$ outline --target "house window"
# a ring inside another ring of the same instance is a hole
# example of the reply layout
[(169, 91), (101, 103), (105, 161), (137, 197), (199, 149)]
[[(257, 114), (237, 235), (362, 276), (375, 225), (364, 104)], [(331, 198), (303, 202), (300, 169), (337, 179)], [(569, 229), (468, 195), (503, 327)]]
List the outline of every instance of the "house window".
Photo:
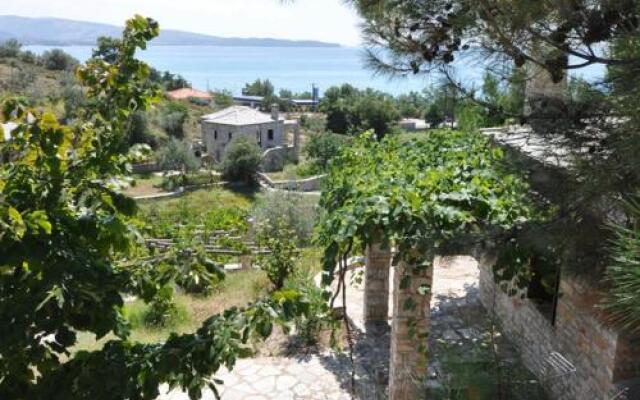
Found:
[(274, 138), (274, 131), (273, 129), (269, 129), (268, 132), (268, 140), (273, 140)]
[(234, 133), (230, 132), (228, 134), (228, 140), (231, 140), (233, 136), (233, 134)]
[(217, 140), (218, 138), (218, 134), (217, 130), (214, 130), (214, 140)]
[(261, 136), (261, 132), (259, 129), (256, 134), (256, 137), (258, 145), (261, 145), (262, 143)]
[(527, 296), (541, 314), (553, 325), (555, 325), (557, 306), (559, 295), (560, 266), (547, 258), (535, 254), (530, 261), (530, 265), (532, 276), (527, 288)]

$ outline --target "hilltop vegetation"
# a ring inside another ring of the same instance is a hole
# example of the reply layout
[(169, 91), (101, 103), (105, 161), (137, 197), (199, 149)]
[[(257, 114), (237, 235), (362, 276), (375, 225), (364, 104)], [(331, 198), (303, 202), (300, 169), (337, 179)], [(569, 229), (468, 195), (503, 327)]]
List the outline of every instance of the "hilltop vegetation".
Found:
[[(24, 50), (19, 42), (11, 39), (0, 44), (0, 100), (15, 95), (21, 96), (32, 106), (50, 109), (60, 121), (69, 121), (77, 117), (77, 111), (86, 101), (86, 89), (80, 86), (74, 76), (75, 69), (80, 62), (58, 48), (39, 55)], [(155, 148), (172, 138), (180, 139), (192, 139), (200, 136), (199, 117), (213, 110), (209, 105), (186, 102), (173, 102), (162, 98), (155, 106), (145, 112), (139, 111), (132, 114), (129, 135), (129, 144), (146, 143)], [(165, 90), (191, 86), (182, 76), (166, 71), (162, 72), (151, 68), (148, 85), (156, 85)], [(113, 49), (118, 42), (109, 38), (99, 38), (95, 54), (108, 57), (109, 49)]]

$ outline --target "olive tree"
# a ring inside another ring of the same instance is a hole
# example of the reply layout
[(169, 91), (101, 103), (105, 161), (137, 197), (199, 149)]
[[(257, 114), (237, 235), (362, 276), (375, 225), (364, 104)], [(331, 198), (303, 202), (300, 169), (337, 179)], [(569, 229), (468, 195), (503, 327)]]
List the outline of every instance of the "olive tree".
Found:
[(234, 139), (226, 146), (222, 162), (222, 172), (224, 177), (232, 181), (240, 181), (249, 184), (254, 184), (257, 180), (257, 173), (259, 169), (261, 161), (261, 153), (259, 147), (253, 142), (247, 138), (241, 136)]

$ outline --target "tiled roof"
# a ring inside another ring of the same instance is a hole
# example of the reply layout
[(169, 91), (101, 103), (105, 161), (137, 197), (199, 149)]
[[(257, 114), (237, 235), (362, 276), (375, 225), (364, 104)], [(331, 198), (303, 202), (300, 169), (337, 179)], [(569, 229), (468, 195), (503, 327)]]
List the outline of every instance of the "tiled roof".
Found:
[[(274, 122), (270, 114), (264, 113), (249, 107), (243, 106), (233, 106), (215, 113), (203, 116), (201, 121), (226, 125), (233, 125), (237, 126), (263, 124), (265, 123)], [(283, 117), (278, 120), (284, 121)]]
[(175, 100), (185, 100), (191, 98), (210, 99), (213, 97), (209, 93), (194, 89), (190, 88), (183, 88), (167, 92), (167, 96)]

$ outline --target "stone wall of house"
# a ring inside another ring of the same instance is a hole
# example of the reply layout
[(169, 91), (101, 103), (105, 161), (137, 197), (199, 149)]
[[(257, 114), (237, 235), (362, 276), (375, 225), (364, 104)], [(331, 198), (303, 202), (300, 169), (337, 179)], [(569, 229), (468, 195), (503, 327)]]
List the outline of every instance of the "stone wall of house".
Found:
[[(284, 124), (280, 121), (275, 121), (263, 124), (235, 126), (202, 121), (201, 125), (203, 142), (206, 148), (207, 154), (217, 161), (221, 160), (226, 146), (236, 137), (242, 136), (254, 141), (264, 150), (281, 146), (285, 143)], [(268, 135), (269, 130), (273, 130), (273, 139), (269, 140)]]
[[(640, 348), (637, 344), (637, 338), (626, 337), (608, 326), (596, 307), (600, 298), (593, 288), (568, 278), (562, 279), (560, 285), (560, 295), (557, 306), (555, 323), (541, 313), (532, 301), (518, 296), (510, 297), (494, 283), (490, 257), (480, 257), (480, 295), (482, 303), (490, 313), (495, 313), (499, 320), (505, 333), (518, 346), (525, 364), (543, 383), (553, 399), (564, 400), (581, 400), (585, 399), (602, 400), (610, 399), (619, 392), (620, 388), (616, 385), (619, 381), (640, 376)], [(576, 367), (576, 371), (561, 376), (546, 364), (551, 352), (558, 352)]]

